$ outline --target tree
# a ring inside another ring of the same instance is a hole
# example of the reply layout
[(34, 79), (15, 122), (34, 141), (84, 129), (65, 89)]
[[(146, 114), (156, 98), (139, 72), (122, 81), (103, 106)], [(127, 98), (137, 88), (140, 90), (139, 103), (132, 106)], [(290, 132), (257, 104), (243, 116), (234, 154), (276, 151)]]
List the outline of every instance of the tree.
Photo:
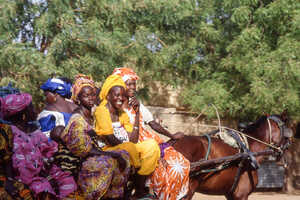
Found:
[[(10, 80), (23, 90), (34, 94), (35, 100), (40, 101), (41, 91), (36, 88), (52, 74), (72, 78), (78, 73), (91, 74), (96, 81), (102, 81), (118, 66), (129, 66), (136, 69), (145, 85), (154, 80), (186, 88), (182, 94), (183, 104), (194, 111), (202, 110), (210, 103), (214, 103), (219, 109), (220, 114), (225, 117), (253, 119), (264, 112), (278, 112), (286, 108), (297, 116), (299, 105), (298, 80), (299, 74), (299, 28), (300, 10), (299, 1), (285, 0), (216, 0), (212, 1), (196, 0), (100, 0), (51, 0), (30, 0), (20, 1), (0, 0), (0, 44), (0, 61), (1, 85), (5, 84)], [(206, 114), (213, 116), (214, 112), (211, 108)]]

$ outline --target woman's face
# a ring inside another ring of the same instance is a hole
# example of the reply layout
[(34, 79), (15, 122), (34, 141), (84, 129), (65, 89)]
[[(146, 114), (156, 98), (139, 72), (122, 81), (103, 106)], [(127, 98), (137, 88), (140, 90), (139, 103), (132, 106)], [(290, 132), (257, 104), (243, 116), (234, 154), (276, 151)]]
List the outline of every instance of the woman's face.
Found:
[(78, 96), (78, 101), (79, 99), (80, 105), (81, 105), (85, 107), (90, 110), (95, 104), (96, 102), (96, 93), (95, 89), (89, 86), (86, 86), (82, 88)]
[(125, 98), (125, 89), (123, 87), (118, 86), (111, 88), (111, 89), (109, 93), (108, 98), (107, 98), (110, 103), (115, 109), (120, 110), (122, 109), (122, 105), (123, 105)]
[(57, 94), (49, 91), (45, 91), (44, 93), (46, 98), (46, 103), (48, 104), (52, 104), (56, 102)]
[(128, 97), (132, 97), (135, 96), (136, 90), (136, 80), (127, 80), (125, 83), (127, 88), (126, 93)]

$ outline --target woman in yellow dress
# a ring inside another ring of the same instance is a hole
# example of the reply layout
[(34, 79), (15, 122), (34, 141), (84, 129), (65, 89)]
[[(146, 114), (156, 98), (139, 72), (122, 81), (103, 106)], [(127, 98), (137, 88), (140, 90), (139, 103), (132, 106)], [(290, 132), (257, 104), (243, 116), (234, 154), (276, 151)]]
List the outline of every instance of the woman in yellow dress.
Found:
[(133, 124), (131, 124), (129, 118), (126, 113), (122, 110), (122, 106), (125, 99), (125, 89), (126, 85), (120, 77), (116, 75), (111, 75), (105, 81), (101, 90), (100, 95), (101, 102), (95, 111), (95, 117), (96, 121), (95, 128), (97, 134), (101, 136), (102, 140), (99, 145), (105, 150), (110, 150), (121, 149), (125, 150), (129, 153), (132, 165), (136, 168), (138, 168), (136, 179), (136, 191), (135, 196), (139, 198), (145, 195), (147, 192), (145, 188), (145, 183), (146, 179), (156, 168), (160, 155), (160, 150), (158, 145), (154, 139), (141, 142), (138, 141), (139, 135), (139, 108), (135, 106), (137, 116)]
[(130, 118), (131, 123), (137, 116), (134, 106), (139, 106), (139, 137), (139, 141), (146, 141), (150, 139), (155, 139), (160, 146), (161, 150), (161, 158), (158, 166), (152, 174), (150, 178), (150, 187), (154, 192), (157, 197), (161, 200), (178, 200), (183, 198), (187, 194), (189, 185), (189, 179), (190, 163), (182, 154), (166, 143), (155, 133), (146, 128), (147, 125), (157, 132), (175, 140), (184, 137), (184, 133), (179, 132), (172, 134), (161, 126), (161, 125), (155, 122), (153, 117), (149, 110), (135, 98), (136, 90), (136, 82), (139, 78), (135, 72), (132, 69), (123, 67), (124, 68), (116, 68), (112, 74), (118, 75), (122, 78), (126, 85), (127, 90), (126, 93), (127, 98), (123, 108)]

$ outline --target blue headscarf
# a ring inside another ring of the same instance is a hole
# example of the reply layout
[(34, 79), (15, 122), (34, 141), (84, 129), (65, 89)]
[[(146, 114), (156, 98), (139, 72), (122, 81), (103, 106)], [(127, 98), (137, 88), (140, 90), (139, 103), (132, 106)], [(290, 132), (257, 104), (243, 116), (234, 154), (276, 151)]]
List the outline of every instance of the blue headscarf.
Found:
[(51, 78), (53, 79), (48, 79), (40, 88), (44, 91), (48, 91), (59, 94), (61, 96), (66, 98), (70, 98), (72, 95), (71, 89), (72, 87), (71, 83), (69, 83), (57, 78)]
[(10, 94), (19, 94), (20, 92), (21, 91), (17, 88), (12, 87), (12, 83), (11, 82), (7, 85), (9, 86), (4, 86), (0, 87), (0, 97), (4, 97)]
[[(7, 95), (14, 94), (20, 94), (20, 90), (17, 88), (15, 88), (13, 87), (11, 82), (6, 86), (1, 86), (0, 89), (0, 98), (3, 98), (7, 96)], [(7, 124), (11, 125), (12, 123), (1, 118), (3, 117), (2, 114), (4, 113), (0, 113), (0, 124)], [(1, 102), (0, 104), (0, 111), (1, 109)]]

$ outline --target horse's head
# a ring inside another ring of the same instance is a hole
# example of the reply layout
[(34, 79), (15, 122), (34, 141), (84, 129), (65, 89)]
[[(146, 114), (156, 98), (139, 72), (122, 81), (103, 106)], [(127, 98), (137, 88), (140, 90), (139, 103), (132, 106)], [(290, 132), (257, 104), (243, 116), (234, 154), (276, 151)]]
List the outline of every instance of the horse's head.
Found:
[(292, 128), (291, 130), (288, 126), (288, 119), (287, 114), (285, 111), (279, 115), (272, 115), (267, 117), (266, 119), (268, 123), (268, 129), (267, 133), (268, 143), (273, 146), (275, 151), (277, 155), (277, 159), (280, 159), (282, 155), (287, 149), (290, 144), (291, 139), (293, 135)]
[(256, 137), (260, 142), (261, 143), (267, 147), (269, 147), (275, 152), (277, 159), (281, 159), (280, 158), (284, 152), (288, 147), (290, 143), (290, 140), (293, 135), (292, 129), (288, 128), (288, 118), (286, 112), (283, 112), (283, 113), (279, 115), (263, 116), (255, 122), (245, 127), (243, 127), (243, 131)]

